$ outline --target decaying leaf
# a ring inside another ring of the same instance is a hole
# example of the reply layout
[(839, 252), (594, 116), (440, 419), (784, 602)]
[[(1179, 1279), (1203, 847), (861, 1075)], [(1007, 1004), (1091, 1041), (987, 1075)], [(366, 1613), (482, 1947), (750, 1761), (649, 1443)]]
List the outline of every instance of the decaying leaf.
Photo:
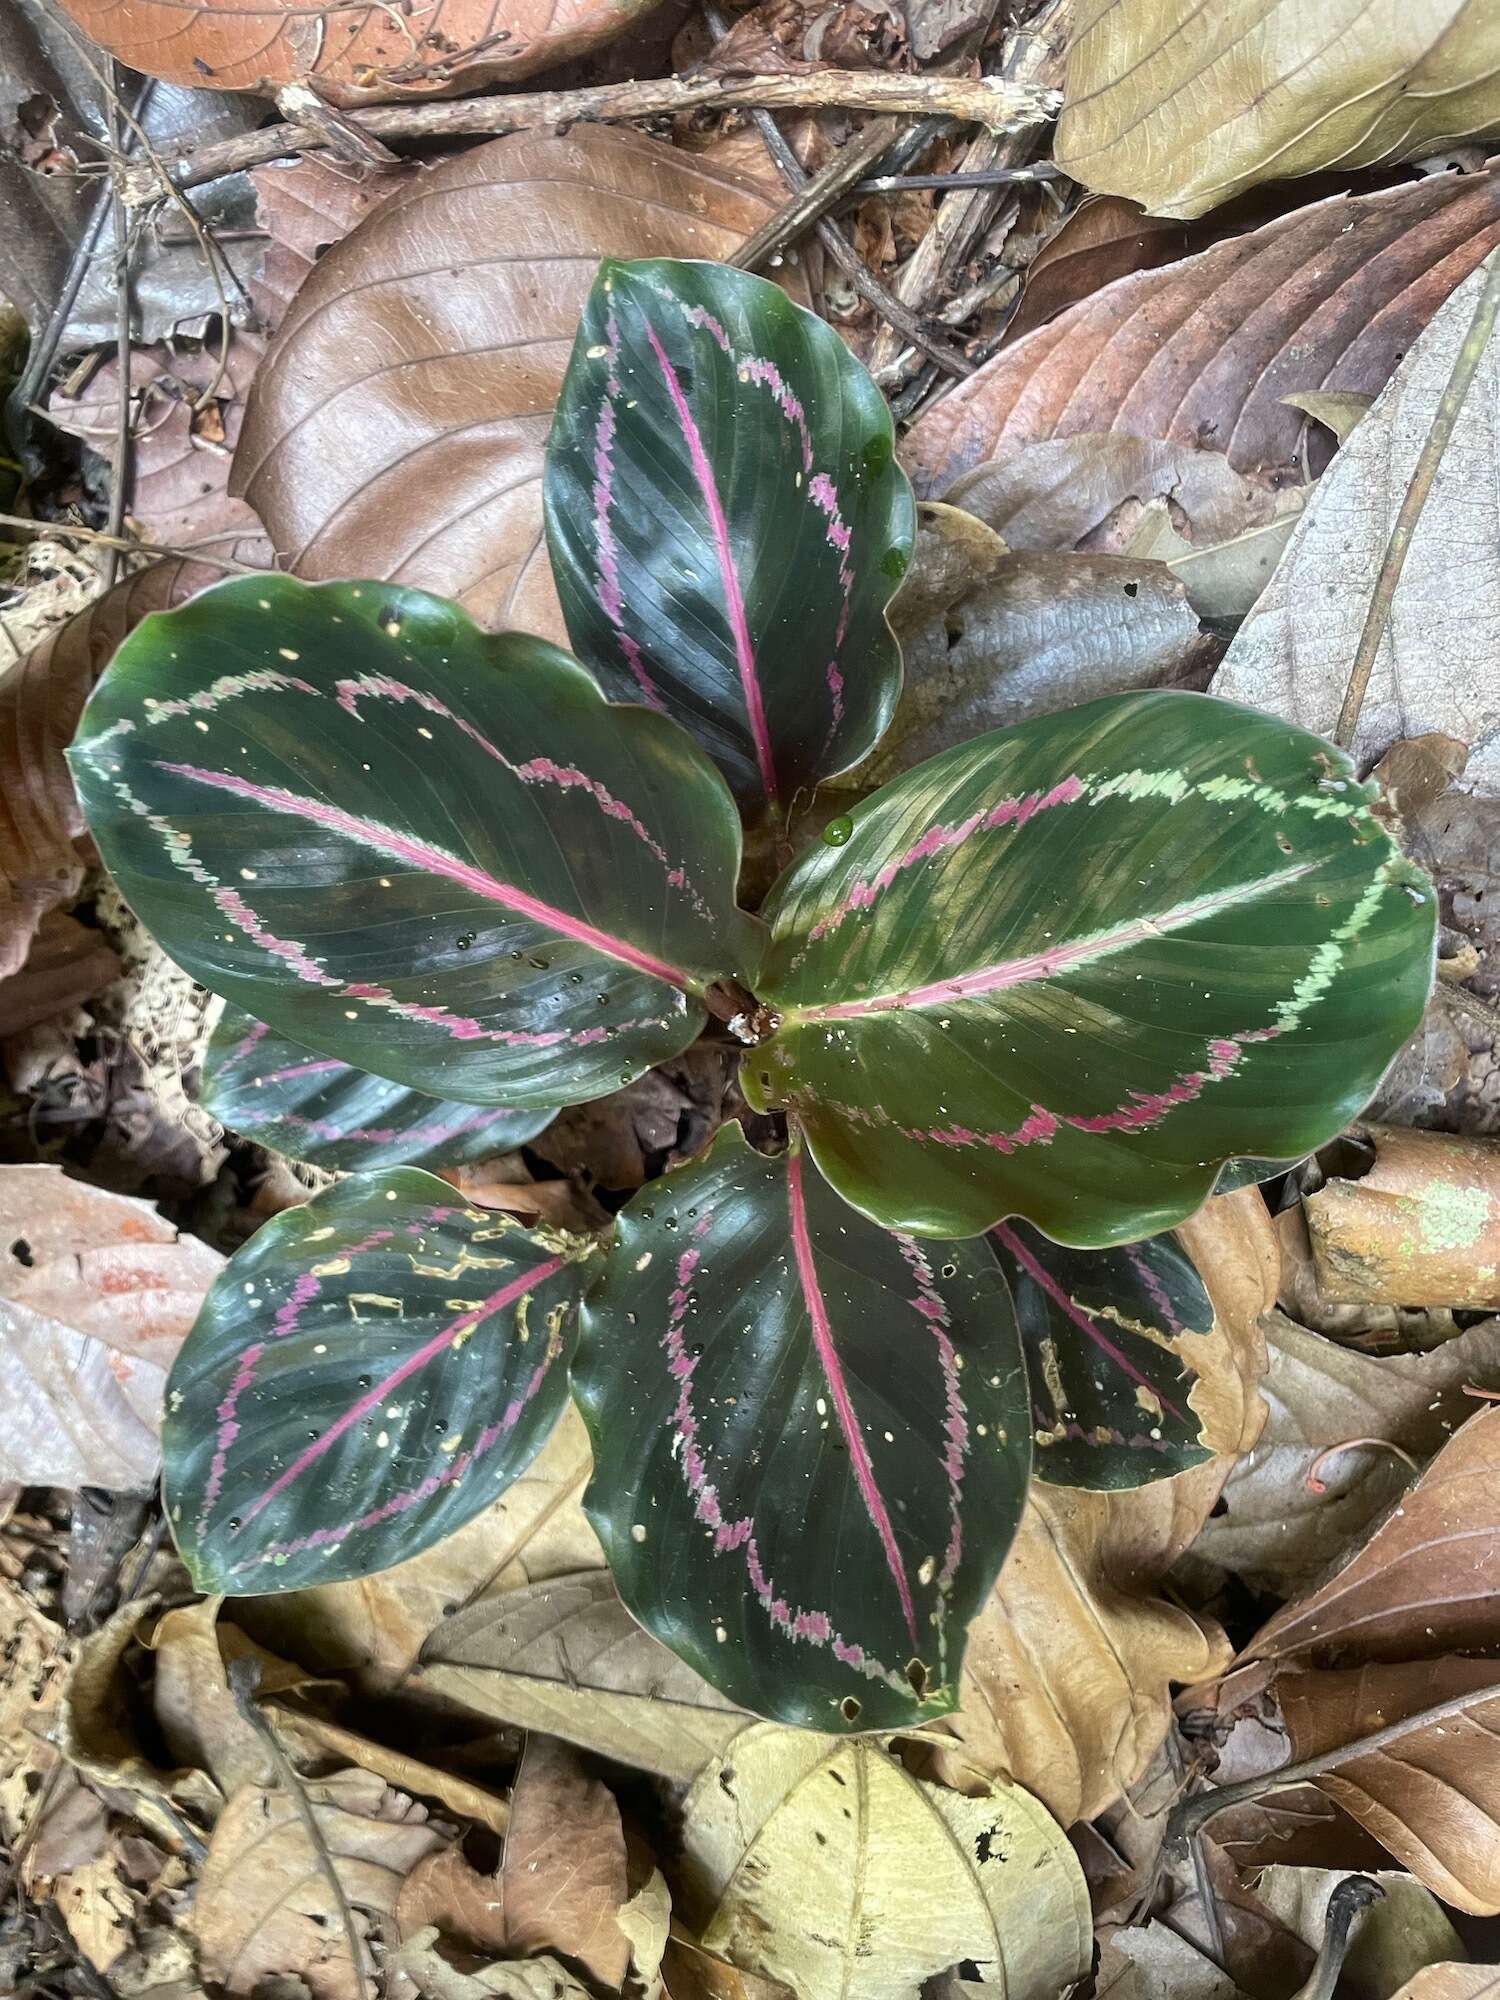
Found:
[(169, 0), (132, 0), (117, 6), (106, 0), (67, 0), (67, 11), (86, 34), (131, 68), (173, 83), (270, 93), (311, 76), (329, 101), (349, 103), (475, 89), (501, 78), (517, 78), (584, 53), (626, 29), (641, 0), (508, 0), (503, 10), (490, 0), (438, 0), (426, 11), (410, 18), (373, 0), (326, 0), (292, 11), (272, 0), (199, 0), (187, 10)]
[[(1476, 273), (1448, 300), (1325, 475), (1268, 588), (1237, 635), (1212, 685), (1215, 693), (1258, 704), (1312, 729), (1331, 733), (1338, 716), (1372, 592), (1396, 517), (1484, 281)], [(1363, 766), (1405, 737), (1437, 730), (1472, 746), (1464, 785), (1492, 797), (1500, 790), (1500, 683), (1493, 671), (1494, 634), (1500, 623), (1500, 511), (1493, 473), (1500, 441), (1500, 344), (1491, 343), (1481, 360), (1414, 532), (1376, 656), (1352, 751)]]
[[(187, 1923), (198, 1944), (204, 1977), (233, 1995), (253, 1995), (267, 1977), (295, 1975), (315, 2000), (360, 2000), (360, 1990), (331, 1888), (290, 1794), (249, 1784), (234, 1794), (215, 1826)], [(402, 1881), (419, 1860), (443, 1843), (422, 1809), (369, 1773), (344, 1771), (306, 1785), (309, 1801), (362, 1935), (389, 1920)]]
[(1097, 2000), (1245, 2000), (1242, 1992), (1230, 1976), (1165, 1922), (1153, 1921), (1144, 1925), (1113, 1931), (1103, 1945), (1096, 1987)]
[(683, 1809), (686, 1863), (710, 1915), (702, 1942), (747, 1971), (782, 1979), (804, 2000), (909, 2000), (925, 1978), (968, 1960), (1013, 2000), (1051, 2000), (1088, 1969), (1093, 1950), (1084, 1877), (1059, 1827), (1025, 1791), (1010, 1785), (973, 1800), (920, 1782), (870, 1739), (836, 1739), (759, 1724), (736, 1739), (722, 1765), (704, 1772)]
[(457, 1968), (437, 1948), (440, 1933), (431, 1925), (410, 1938), (388, 1961), (398, 1973), (407, 1974), (427, 2000), (591, 2000), (588, 1991), (554, 1956), (490, 1963), (470, 1972)]
[(630, 1962), (629, 1941), (617, 1920), (628, 1894), (625, 1844), (618, 1805), (606, 1785), (585, 1772), (576, 1753), (566, 1745), (540, 1734), (529, 1736), (515, 1785), (500, 1885), (507, 1941), (514, 1954), (533, 1956), (549, 1951), (564, 1953), (607, 1988), (622, 1984)]
[(1481, 0), (1425, 0), (1423, 5), (1374, 9), (1358, 0), (1205, 0), (1185, 13), (1175, 0), (1113, 0), (1079, 15), (1068, 52), (1066, 99), (1055, 146), (1059, 165), (1090, 188), (1138, 199), (1155, 214), (1192, 217), (1263, 179), (1419, 158), (1458, 138), (1500, 130), (1500, 90), (1495, 73), (1492, 18)]
[[(1270, 1365), (1261, 1387), (1269, 1410), (1261, 1438), (1230, 1472), (1220, 1506), (1192, 1546), (1191, 1563), (1207, 1562), (1260, 1588), (1282, 1595), (1307, 1586), (1405, 1491), (1412, 1473), (1402, 1453), (1425, 1459), (1441, 1448), (1453, 1430), (1475, 1412), (1463, 1386), (1500, 1387), (1500, 1321), (1487, 1321), (1425, 1353), (1371, 1356), (1323, 1337), (1274, 1312), (1265, 1321)], [(1400, 1450), (1381, 1450), (1380, 1439)]]
[(0, 1165), (0, 1477), (62, 1486), (148, 1487), (157, 1473), (160, 1406), (166, 1370), (224, 1259), (198, 1239), (180, 1234), (152, 1205), (67, 1179), (57, 1167)]
[(1332, 1302), (1493, 1309), (1500, 1305), (1500, 1142), (1394, 1128), (1362, 1127), (1374, 1149), (1374, 1162), (1360, 1179), (1333, 1177), (1303, 1198), (1319, 1291)]
[(923, 416), (908, 434), (903, 456), (919, 492), (943, 497), (960, 473), (1037, 440), (1108, 431), (1219, 450), (1239, 472), (1274, 487), (1302, 477), (1299, 448), (1306, 419), (1280, 399), (1295, 389), (1377, 392), (1451, 291), (1500, 239), (1500, 170), (1471, 176), (1435, 178), (1385, 192), (1318, 202), (1182, 261), (1111, 283), (995, 357)]
[(517, 1726), (545, 1732), (677, 1782), (690, 1782), (745, 1724), (748, 1718), (634, 1621), (621, 1602), (607, 1570), (600, 1568), (493, 1593), (441, 1623), (428, 1640), (413, 1678), (414, 1687), (437, 1693), (454, 1705)]
[(302, 285), (258, 374), (235, 462), (232, 486), (258, 513), (285, 565), (308, 579), (367, 576), (419, 585), (458, 599), (482, 624), (526, 629), (565, 642), (542, 535), (542, 449), (584, 302), (601, 256), (724, 257), (767, 217), (768, 199), (749, 183), (631, 130), (579, 127), (564, 137), (524, 132), (453, 156), (397, 190), (324, 256)]

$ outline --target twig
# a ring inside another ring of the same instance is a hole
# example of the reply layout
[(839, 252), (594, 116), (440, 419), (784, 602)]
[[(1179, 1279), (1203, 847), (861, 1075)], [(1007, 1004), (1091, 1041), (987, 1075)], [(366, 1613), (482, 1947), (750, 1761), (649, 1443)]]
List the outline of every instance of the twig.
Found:
[(1468, 330), (1458, 352), (1396, 518), (1369, 605), (1334, 734), (1334, 741), (1347, 751), (1352, 745), (1374, 664), (1418, 521), (1433, 485), (1438, 468), (1500, 312), (1500, 251), (1493, 251), (1485, 261), (1486, 278)]
[(256, 1705), (253, 1698), (260, 1681), (260, 1663), (247, 1655), (228, 1664), (227, 1682), (241, 1716), (265, 1743), (279, 1780), (292, 1799), (310, 1843), (339, 1910), (360, 2000), (371, 2000), (363, 1959), (363, 1949), (351, 1908), (330, 1851), (302, 1781), (286, 1753), (270, 1721)]
[(884, 117), (871, 123), (863, 132), (839, 149), (819, 171), (806, 179), (782, 208), (741, 244), (729, 262), (745, 270), (756, 271), (819, 220), (859, 179), (861, 175), (888, 153), (902, 131), (898, 119)]
[(1414, 1477), (1420, 1476), (1420, 1467), (1410, 1453), (1391, 1440), (1372, 1436), (1362, 1436), (1330, 1444), (1319, 1452), (1306, 1472), (1304, 1483), (1306, 1490), (1318, 1496), (1327, 1491), (1326, 1484), (1319, 1475), (1323, 1467), (1329, 1459), (1351, 1449), (1363, 1447), (1387, 1451), (1395, 1455), (1407, 1466)]
[(121, 552), (200, 562), (237, 573), (262, 574), (255, 566), (230, 558), (207, 553), (206, 545), (171, 546), (141, 541), (87, 528), (0, 512), (0, 526), (31, 531), (43, 538), (64, 540), (73, 539), (101, 545)]
[(1450, 1698), (1342, 1746), (1315, 1754), (1260, 1775), (1183, 1800), (1170, 1813), (1163, 1846), (1179, 1846), (1221, 1810), (1321, 1776), (1349, 1761), (1378, 1752), (1409, 1735), (1500, 1697), (1500, 1681)]
[[(677, 76), (577, 89), (370, 108), (347, 114), (351, 125), (379, 139), (498, 135), (522, 129), (559, 127), (587, 121), (624, 122), (704, 109), (788, 109), (837, 107), (916, 116), (945, 115), (1001, 132), (1047, 122), (1059, 106), (1058, 93), (1006, 80), (827, 69), (802, 74)], [(180, 192), (236, 171), (327, 145), (324, 131), (299, 124), (284, 124), (195, 148), (190, 138), (159, 148), (177, 166), (172, 185)], [(153, 200), (158, 188), (154, 169), (125, 165), (117, 174), (121, 197), (133, 208)]]
[[(135, 231), (117, 187), (112, 194), (115, 257), (117, 397), (111, 483), (103, 574), (103, 588), (108, 591), (116, 580), (120, 562), (119, 547), (131, 474), (131, 329), (130, 270)], [(111, 145), (117, 154), (122, 153), (121, 107), (116, 83), (111, 80), (107, 109)]]
[(848, 190), (856, 196), (893, 195), (908, 191), (931, 190), (946, 191), (1003, 187), (1016, 183), (1035, 182), (1061, 177), (1061, 170), (1049, 161), (1026, 166), (1007, 167), (971, 172), (899, 174), (895, 173), (859, 181)]

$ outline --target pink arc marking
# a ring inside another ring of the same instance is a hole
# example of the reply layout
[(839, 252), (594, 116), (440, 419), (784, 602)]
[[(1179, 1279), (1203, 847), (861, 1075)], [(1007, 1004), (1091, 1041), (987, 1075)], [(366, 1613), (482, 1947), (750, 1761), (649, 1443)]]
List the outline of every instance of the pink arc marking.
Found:
[(339, 1418), (311, 1444), (250, 1504), (241, 1520), (246, 1524), (324, 1455), (340, 1437), (429, 1362), (451, 1345), (455, 1337), (499, 1312), (527, 1292), (539, 1286), (561, 1269), (565, 1259), (554, 1258), (521, 1275), (443, 1328), (375, 1386), (355, 1401)]
[(723, 586), (728, 620), (734, 642), (741, 685), (763, 790), (770, 804), (778, 804), (779, 794), (771, 743), (757, 674), (755, 656), (724, 510), (701, 437), (678, 378), (649, 318), (645, 323), (647, 336), (659, 365), (681, 427), (709, 519)]
[(1076, 965), (1089, 963), (1180, 929), (1312, 873), (1319, 864), (1307, 862), (1252, 883), (1190, 900), (1154, 916), (1139, 919), (1107, 932), (906, 991), (796, 1010), (799, 1021), (859, 1018), (877, 1013), (965, 1000), (1026, 983), (1047, 979)]
[(395, 830), (280, 788), (259, 785), (233, 775), (172, 762), (158, 762), (157, 768), (306, 821), (453, 882), (479, 896), (684, 991), (690, 990), (685, 972), (575, 918), (437, 848), (399, 834)]
[(1143, 1256), (1137, 1246), (1131, 1245), (1126, 1250), (1127, 1259), (1165, 1322), (1169, 1333), (1182, 1336), (1187, 1330), (1182, 1324), (1174, 1311), (1170, 1296), (1158, 1275)]
[(949, 1585), (957, 1570), (963, 1547), (961, 1504), (965, 1462), (969, 1441), (967, 1415), (961, 1392), (956, 1353), (951, 1339), (948, 1309), (935, 1284), (930, 1263), (914, 1238), (897, 1234), (893, 1238), (916, 1283), (918, 1296), (910, 1302), (914, 1310), (926, 1321), (937, 1346), (944, 1387), (946, 1444), (943, 1463), (949, 1486), (950, 1539), (938, 1581), (940, 1590)]
[(810, 1321), (813, 1344), (826, 1379), (862, 1499), (882, 1545), (890, 1572), (895, 1582), (914, 1651), (920, 1644), (912, 1595), (889, 1516), (884, 1503), (850, 1397), (819, 1283), (808, 1230), (800, 1154), (792, 1153), (787, 1160), (790, 1227), (799, 1280)]
[(1184, 1424), (1190, 1421), (1176, 1406), (1170, 1403), (1117, 1345), (1104, 1334), (1092, 1317), (1081, 1309), (1009, 1227), (1000, 1223), (990, 1232), (1047, 1296), (1131, 1381), (1144, 1390), (1169, 1414)]

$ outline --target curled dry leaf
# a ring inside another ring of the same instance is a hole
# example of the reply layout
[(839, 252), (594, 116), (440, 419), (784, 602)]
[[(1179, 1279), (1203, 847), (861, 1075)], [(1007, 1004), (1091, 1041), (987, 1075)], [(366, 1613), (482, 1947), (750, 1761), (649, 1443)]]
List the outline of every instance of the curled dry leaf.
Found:
[(923, 1979), (968, 1961), (1012, 2000), (1050, 2000), (1089, 1970), (1093, 1930), (1083, 1874), (1060, 1828), (1026, 1791), (1009, 1785), (972, 1800), (918, 1781), (869, 1738), (841, 1740), (761, 1723), (737, 1738), (723, 1763), (703, 1773), (684, 1807), (683, 1843), (693, 1887), (710, 1912), (702, 1942), (746, 1971), (784, 1980), (802, 2000), (914, 2000)]
[(1500, 130), (1500, 85), (1495, 72), (1492, 16), (1482, 0), (1428, 0), (1418, 6), (1374, 9), (1358, 0), (1309, 7), (1303, 0), (1207, 0), (1185, 12), (1176, 0), (1110, 0), (1079, 15), (1067, 56), (1066, 94), (1055, 153), (1064, 170), (1091, 188), (1137, 199), (1155, 214), (1190, 217), (1265, 179), (1420, 158), (1459, 138)]
[(554, 1739), (538, 1734), (529, 1736), (516, 1780), (500, 1882), (507, 1944), (515, 1954), (533, 1956), (548, 1951), (563, 1953), (608, 1989), (622, 1985), (630, 1964), (629, 1941), (616, 1919), (628, 1896), (625, 1841), (618, 1807), (608, 1787), (585, 1772), (575, 1751)]
[[(1426, 1460), (1475, 1409), (1463, 1386), (1500, 1387), (1500, 1319), (1484, 1322), (1424, 1353), (1371, 1356), (1309, 1331), (1278, 1312), (1264, 1322), (1270, 1365), (1261, 1389), (1269, 1409), (1265, 1428), (1255, 1446), (1230, 1472), (1218, 1511), (1206, 1523), (1190, 1553), (1196, 1575), (1202, 1562), (1282, 1598), (1310, 1584), (1379, 1517), (1410, 1483), (1411, 1471), (1400, 1452)], [(1382, 1439), (1400, 1451), (1380, 1449)]]
[(1500, 1308), (1500, 1142), (1395, 1128), (1365, 1128), (1376, 1157), (1360, 1179), (1331, 1178), (1303, 1199), (1318, 1287), (1324, 1297), (1337, 1303), (1376, 1303), (1486, 1309)]
[(0, 976), (19, 970), (43, 915), (76, 895), (93, 852), (63, 756), (91, 686), (123, 636), (147, 613), (179, 600), (207, 578), (204, 572), (170, 561), (130, 577), (50, 633), (0, 683)]
[(309, 1685), (311, 1675), (256, 1646), (233, 1624), (218, 1617), (222, 1600), (207, 1599), (165, 1612), (146, 1641), (155, 1659), (150, 1701), (170, 1758), (177, 1767), (206, 1772), (226, 1797), (244, 1784), (272, 1784), (276, 1775), (264, 1737), (243, 1716), (228, 1683), (228, 1668), (238, 1660), (252, 1660), (258, 1672), (257, 1699)]
[(157, 1473), (161, 1397), (167, 1368), (225, 1260), (204, 1243), (179, 1233), (152, 1205), (66, 1179), (57, 1167), (0, 1165), (0, 1478), (65, 1487), (92, 1485), (121, 1489), (148, 1487)]
[(1500, 169), (1471, 176), (1438, 178), (1372, 195), (1321, 201), (1185, 260), (1118, 280), (1004, 351), (916, 422), (902, 454), (919, 492), (943, 496), (959, 474), (1041, 439), (1107, 431), (1218, 450), (1245, 476), (1274, 485), (1301, 477), (1299, 448), (1306, 419), (1280, 399), (1294, 389), (1378, 391), (1442, 303), (1500, 239)]
[[(231, 1995), (253, 1995), (267, 1978), (294, 1976), (316, 2000), (361, 2000), (365, 1987), (351, 1961), (332, 1888), (289, 1791), (246, 1785), (233, 1795), (214, 1827), (191, 1909), (182, 1921), (198, 1944), (203, 1977)], [(368, 1955), (368, 1933), (389, 1924), (401, 1884), (417, 1863), (444, 1843), (422, 1808), (372, 1774), (351, 1770), (306, 1783), (306, 1794)], [(366, 1981), (374, 1963), (366, 1956)]]
[(128, 67), (169, 82), (219, 89), (271, 92), (311, 77), (328, 101), (345, 104), (474, 90), (502, 78), (518, 78), (585, 53), (620, 34), (641, 8), (642, 0), (497, 0), (438, 0), (412, 17), (377, 0), (321, 0), (292, 10), (281, 0), (200, 0), (188, 7), (171, 0), (66, 0), (66, 12), (87, 35)]
[(542, 535), (542, 450), (583, 307), (601, 256), (723, 258), (770, 213), (770, 202), (752, 184), (631, 130), (580, 127), (566, 136), (520, 133), (451, 157), (386, 199), (308, 273), (258, 374), (236, 457), (232, 487), (259, 514), (286, 567), (312, 580), (359, 575), (412, 584), (458, 599), (481, 624), (529, 630), (566, 643)]
[[(129, 356), (132, 426), (126, 511), (143, 541), (184, 551), (201, 544), (208, 554), (255, 567), (270, 567), (272, 552), (250, 507), (226, 493), (231, 456), (243, 419), (244, 397), (263, 356), (264, 339), (256, 333), (235, 329), (222, 362), (216, 345), (206, 348), (137, 347)], [(118, 426), (119, 369), (113, 358), (94, 372), (76, 397), (55, 393), (47, 410), (52, 422), (108, 461)], [(223, 572), (211, 563), (202, 569), (200, 583), (216, 581)]]
[[(1282, 1608), (1250, 1643), (1246, 1661), (1274, 1670), (1272, 1688), (1286, 1731), (1288, 1760), (1319, 1756), (1326, 1766), (1312, 1782), (1384, 1845), (1428, 1888), (1454, 1907), (1485, 1914), (1500, 1913), (1500, 1664), (1497, 1660), (1492, 1606), (1500, 1577), (1500, 1409), (1476, 1415), (1450, 1440), (1396, 1509), (1342, 1568), (1318, 1589)], [(1348, 1749), (1372, 1733), (1451, 1700), (1453, 1712), (1369, 1753)]]
[(1187, 252), (1189, 233), (1181, 222), (1144, 214), (1139, 205), (1113, 196), (1087, 197), (1049, 238), (1026, 269), (1020, 301), (1006, 329), (1007, 343), (1012, 343), (1067, 308), (1090, 296), (1115, 280), (1177, 260)]
[(1230, 1650), (1220, 1628), (1161, 1600), (1156, 1590), (1212, 1509), (1233, 1455), (1253, 1444), (1263, 1413), (1257, 1385), (1266, 1361), (1260, 1317), (1274, 1302), (1279, 1263), (1273, 1230), (1257, 1193), (1249, 1190), (1212, 1201), (1181, 1233), (1208, 1287), (1216, 1311), (1213, 1332), (1193, 1341), (1200, 1376), (1193, 1392), (1206, 1443), (1224, 1456), (1177, 1477), (1113, 1494), (1034, 1486), (1021, 1528), (989, 1602), (972, 1628), (957, 1713), (941, 1726), (956, 1746), (939, 1754), (939, 1771), (947, 1783), (968, 1786), (975, 1777), (1009, 1777), (1033, 1791), (1063, 1824), (1095, 1817), (1142, 1776), (1169, 1729), (1173, 1682), (1192, 1682), (1221, 1670)]

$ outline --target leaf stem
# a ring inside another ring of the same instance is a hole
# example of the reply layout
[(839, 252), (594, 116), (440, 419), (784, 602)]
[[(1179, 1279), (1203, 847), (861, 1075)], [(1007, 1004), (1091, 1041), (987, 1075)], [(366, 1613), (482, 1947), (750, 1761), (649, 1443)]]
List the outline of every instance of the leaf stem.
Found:
[(1205, 1822), (1227, 1807), (1252, 1801), (1265, 1795), (1318, 1777), (1351, 1760), (1383, 1750), (1404, 1737), (1500, 1697), (1500, 1681), (1449, 1698), (1347, 1743), (1253, 1777), (1182, 1800), (1169, 1814), (1164, 1848), (1186, 1842)]
[(1468, 330), (1459, 349), (1392, 528), (1387, 548), (1371, 597), (1333, 739), (1346, 750), (1351, 748), (1376, 658), (1418, 522), (1433, 485), (1435, 477), (1500, 312), (1500, 251), (1493, 251), (1485, 261), (1486, 278)]

